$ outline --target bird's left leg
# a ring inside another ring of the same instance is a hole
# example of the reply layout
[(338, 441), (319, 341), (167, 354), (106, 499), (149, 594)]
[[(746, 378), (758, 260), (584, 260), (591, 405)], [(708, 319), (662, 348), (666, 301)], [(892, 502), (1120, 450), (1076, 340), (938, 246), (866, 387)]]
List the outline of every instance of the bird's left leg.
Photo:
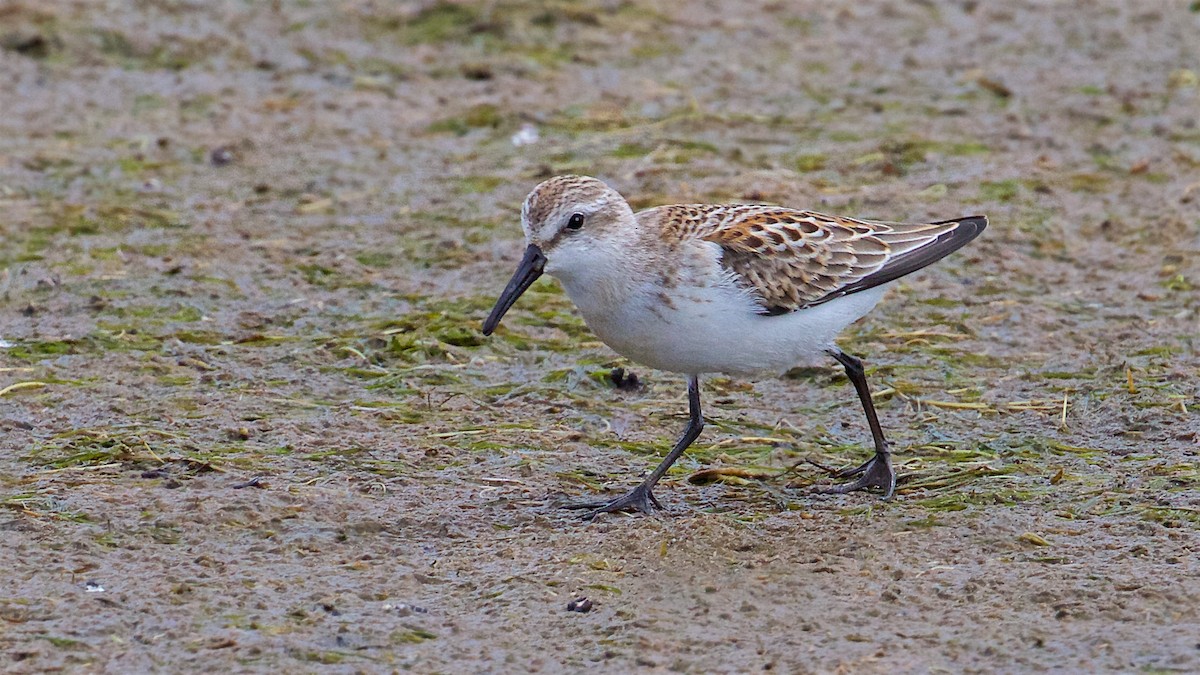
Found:
[(841, 471), (834, 476), (841, 478), (860, 476), (857, 480), (848, 484), (821, 489), (827, 493), (846, 493), (871, 487), (875, 487), (884, 491), (884, 500), (892, 497), (896, 483), (896, 477), (892, 466), (891, 455), (876, 413), (862, 362), (857, 358), (834, 348), (829, 353), (842, 364), (862, 403), (873, 438), (876, 453), (870, 460), (855, 468)]
[(621, 497), (605, 502), (591, 502), (566, 505), (566, 509), (587, 509), (589, 512), (583, 516), (585, 520), (590, 520), (600, 513), (634, 510), (649, 514), (653, 508), (662, 508), (652, 492), (653, 488), (673, 464), (699, 435), (704, 425), (700, 401), (698, 376), (692, 375), (688, 380), (689, 422), (682, 435), (665, 458), (642, 483)]

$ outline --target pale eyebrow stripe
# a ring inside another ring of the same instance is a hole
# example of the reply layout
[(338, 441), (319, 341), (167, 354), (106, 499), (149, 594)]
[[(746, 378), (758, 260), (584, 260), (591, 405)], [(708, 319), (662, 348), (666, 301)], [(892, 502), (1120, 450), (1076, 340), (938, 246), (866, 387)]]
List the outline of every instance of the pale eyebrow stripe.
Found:
[(591, 214), (595, 212), (606, 203), (606, 199), (602, 197), (589, 202), (581, 203), (576, 205), (572, 212), (578, 211), (587, 214)]

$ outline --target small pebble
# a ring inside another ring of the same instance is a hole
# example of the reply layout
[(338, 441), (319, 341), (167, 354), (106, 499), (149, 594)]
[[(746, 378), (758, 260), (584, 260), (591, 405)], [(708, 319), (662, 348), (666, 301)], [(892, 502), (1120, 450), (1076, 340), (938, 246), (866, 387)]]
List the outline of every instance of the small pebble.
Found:
[(511, 138), (511, 143), (516, 147), (520, 147), (537, 143), (540, 137), (537, 127), (529, 123), (525, 123), (519, 129)]
[(634, 391), (638, 390), (642, 387), (642, 383), (636, 373), (628, 372), (623, 368), (617, 367), (612, 370), (609, 376), (611, 381), (617, 389), (624, 391)]
[(221, 146), (212, 150), (210, 154), (210, 162), (215, 166), (219, 167), (231, 164), (235, 159), (234, 154), (230, 148), (225, 146)]
[(429, 611), (426, 608), (405, 603), (400, 603), (396, 605), (386, 604), (382, 607), (386, 611), (392, 611), (403, 618), (415, 614), (425, 614)]

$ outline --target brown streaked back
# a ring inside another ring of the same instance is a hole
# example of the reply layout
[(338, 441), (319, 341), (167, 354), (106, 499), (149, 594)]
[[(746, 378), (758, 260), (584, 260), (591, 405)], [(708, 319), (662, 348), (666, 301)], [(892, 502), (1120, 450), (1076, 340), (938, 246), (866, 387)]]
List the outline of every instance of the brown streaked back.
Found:
[(977, 237), (987, 226), (986, 216), (973, 216), (931, 223), (895, 223), (854, 219), (774, 206), (746, 205), (674, 205), (652, 209), (664, 227), (680, 238), (696, 237), (722, 246), (721, 264), (759, 297), (765, 314), (780, 314), (821, 304), (834, 299), (882, 285), (934, 263)]

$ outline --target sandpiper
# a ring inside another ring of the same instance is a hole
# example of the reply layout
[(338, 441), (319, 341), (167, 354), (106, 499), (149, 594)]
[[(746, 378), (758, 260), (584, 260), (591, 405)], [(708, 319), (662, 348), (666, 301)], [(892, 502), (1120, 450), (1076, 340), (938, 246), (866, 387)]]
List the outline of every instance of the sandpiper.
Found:
[(984, 215), (930, 223), (896, 223), (854, 219), (771, 205), (668, 205), (635, 212), (618, 192), (596, 178), (568, 175), (547, 179), (530, 192), (523, 205), (522, 222), (527, 244), (522, 260), (482, 327), (489, 336), (522, 293), (545, 272), (558, 279), (592, 331), (618, 353), (646, 366), (687, 375), (690, 419), (684, 432), (664, 459), (638, 486), (617, 499), (568, 506), (587, 510), (586, 519), (605, 512), (662, 508), (651, 489), (703, 430), (699, 382), (700, 373), (748, 374), (783, 371), (829, 355), (842, 365), (863, 406), (874, 443), (874, 456), (862, 465), (839, 472), (836, 477), (858, 479), (825, 491), (841, 493), (877, 487), (890, 499), (896, 484), (889, 448), (876, 414), (862, 363), (836, 346), (833, 338), (876, 305), (891, 282), (939, 260), (977, 237), (988, 225)]

